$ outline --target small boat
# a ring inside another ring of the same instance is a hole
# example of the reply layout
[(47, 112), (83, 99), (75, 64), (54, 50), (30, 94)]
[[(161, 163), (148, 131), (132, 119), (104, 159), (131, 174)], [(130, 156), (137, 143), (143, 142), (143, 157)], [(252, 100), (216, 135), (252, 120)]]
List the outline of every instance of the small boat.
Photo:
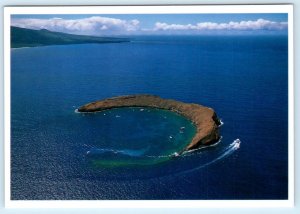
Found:
[(235, 142), (234, 143), (233, 148), (239, 149), (240, 147), (240, 143), (242, 142), (238, 139), (237, 139), (233, 141)]
[(181, 134), (184, 133), (185, 127), (183, 125), (181, 128), (180, 126), (180, 131), (179, 131)]
[(173, 156), (176, 157), (180, 156), (176, 151), (175, 153), (174, 151)]

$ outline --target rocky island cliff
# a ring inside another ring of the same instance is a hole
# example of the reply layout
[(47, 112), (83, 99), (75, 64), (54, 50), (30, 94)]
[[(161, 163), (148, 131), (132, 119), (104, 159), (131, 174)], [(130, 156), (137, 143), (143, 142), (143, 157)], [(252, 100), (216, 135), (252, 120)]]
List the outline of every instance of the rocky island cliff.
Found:
[(196, 127), (196, 133), (192, 140), (183, 151), (179, 151), (179, 153), (189, 150), (210, 145), (216, 143), (220, 138), (219, 129), (220, 121), (217, 116), (214, 110), (210, 108), (197, 104), (189, 103), (184, 103), (179, 101), (168, 99), (163, 99), (158, 96), (150, 95), (130, 95), (126, 96), (120, 96), (93, 102), (89, 103), (78, 108), (78, 112), (94, 112), (106, 110), (114, 108), (129, 107), (149, 107), (167, 110), (177, 113), (185, 117), (193, 122)]

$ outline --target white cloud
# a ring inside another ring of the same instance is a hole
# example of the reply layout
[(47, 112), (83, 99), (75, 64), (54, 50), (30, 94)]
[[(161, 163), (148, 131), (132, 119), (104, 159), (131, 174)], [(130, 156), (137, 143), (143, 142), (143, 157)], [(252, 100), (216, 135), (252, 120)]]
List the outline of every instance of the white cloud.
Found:
[(33, 29), (44, 29), (61, 32), (81, 34), (101, 35), (104, 34), (115, 34), (120, 33), (125, 34), (129, 32), (136, 31), (139, 29), (139, 20), (126, 20), (97, 16), (87, 18), (79, 19), (66, 19), (58, 18), (44, 19), (40, 19), (18, 18), (12, 19), (12, 25), (14, 26)]
[(155, 23), (154, 31), (177, 31), (192, 30), (196, 31), (215, 30), (280, 30), (287, 29), (288, 23), (286, 22), (275, 22), (263, 19), (259, 19), (255, 21), (249, 21), (231, 22), (225, 23), (203, 22), (199, 23), (192, 25), (194, 24), (188, 24), (184, 25), (178, 24), (170, 24), (158, 22)]
[(87, 17), (89, 18), (75, 19), (67, 19), (57, 18), (43, 19), (21, 18), (12, 18), (12, 25), (14, 26), (33, 29), (49, 29), (47, 30), (77, 34), (96, 35), (141, 34), (160, 34), (176, 32), (177, 33), (198, 33), (210, 31), (217, 31), (222, 32), (222, 30), (227, 32), (242, 31), (270, 30), (274, 31), (279, 30), (285, 30), (288, 26), (288, 22), (276, 22), (263, 19), (259, 19), (252, 21), (245, 21), (235, 22), (231, 21), (226, 23), (204, 22), (200, 22), (195, 24), (170, 24), (163, 22), (156, 22), (152, 28), (140, 28), (140, 21), (136, 19), (128, 20), (113, 18), (98, 16)]

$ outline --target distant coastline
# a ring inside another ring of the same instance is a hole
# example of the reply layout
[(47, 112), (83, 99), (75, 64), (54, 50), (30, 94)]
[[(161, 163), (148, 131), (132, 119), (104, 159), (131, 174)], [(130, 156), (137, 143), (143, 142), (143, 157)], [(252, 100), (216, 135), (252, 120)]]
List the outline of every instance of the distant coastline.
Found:
[(128, 38), (104, 37), (81, 35), (69, 34), (65, 33), (55, 32), (44, 29), (39, 30), (35, 30), (23, 28), (11, 26), (11, 48), (15, 48), (36, 47), (41, 46), (58, 45), (81, 44), (92, 43), (96, 44), (105, 43), (114, 43), (131, 42)]
[(123, 96), (115, 97), (94, 102), (86, 104), (82, 106), (77, 109), (78, 112), (86, 113), (93, 112), (102, 111), (114, 108), (131, 107), (149, 107), (173, 111), (185, 117), (193, 122), (196, 127), (196, 133), (192, 140), (183, 151), (179, 151), (179, 153), (197, 148), (206, 146), (211, 145), (219, 141), (220, 137), (218, 128), (221, 123), (213, 109), (196, 104), (190, 103), (185, 103), (174, 100), (168, 99), (163, 99), (157, 96), (151, 95), (129, 95), (127, 96)]

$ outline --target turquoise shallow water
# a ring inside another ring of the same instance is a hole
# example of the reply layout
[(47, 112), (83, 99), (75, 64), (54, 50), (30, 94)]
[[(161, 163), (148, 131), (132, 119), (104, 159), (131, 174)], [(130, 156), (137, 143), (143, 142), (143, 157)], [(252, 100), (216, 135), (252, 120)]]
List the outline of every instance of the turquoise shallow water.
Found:
[(172, 158), (175, 152), (181, 152), (191, 141), (197, 130), (190, 120), (186, 119), (182, 116), (173, 112), (159, 109), (149, 108), (142, 108), (134, 107), (132, 108), (117, 108), (95, 113), (79, 113), (82, 118), (82, 123), (88, 124), (86, 130), (82, 129), (94, 137), (85, 144), (87, 150), (86, 155), (89, 160), (94, 166), (113, 167), (131, 165), (148, 165), (162, 162)]

